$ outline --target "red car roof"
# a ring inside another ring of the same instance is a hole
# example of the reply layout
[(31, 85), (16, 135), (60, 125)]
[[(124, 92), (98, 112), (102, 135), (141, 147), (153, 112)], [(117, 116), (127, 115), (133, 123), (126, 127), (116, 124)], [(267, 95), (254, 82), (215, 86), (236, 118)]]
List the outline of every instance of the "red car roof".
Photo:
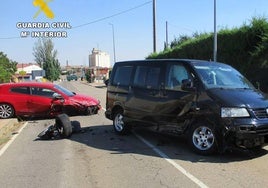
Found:
[(0, 88), (2, 86), (42, 86), (53, 87), (54, 85), (53, 83), (49, 82), (20, 82), (16, 83), (4, 83), (0, 84)]

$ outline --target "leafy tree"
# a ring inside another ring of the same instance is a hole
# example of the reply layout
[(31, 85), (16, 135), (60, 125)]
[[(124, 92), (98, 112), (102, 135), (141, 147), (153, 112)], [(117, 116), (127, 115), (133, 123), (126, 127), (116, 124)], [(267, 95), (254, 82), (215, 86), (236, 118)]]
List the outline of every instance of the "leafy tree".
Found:
[(86, 72), (85, 76), (87, 81), (90, 83), (92, 83), (95, 78), (93, 71), (94, 70), (88, 69)]
[(9, 82), (14, 74), (17, 70), (16, 66), (17, 64), (17, 62), (9, 60), (7, 56), (2, 52), (0, 52), (0, 83)]
[(46, 74), (46, 76), (45, 76), (48, 80), (53, 81), (57, 80), (59, 78), (61, 71), (60, 64), (57, 58), (57, 50), (54, 50), (54, 45), (51, 39), (47, 39), (43, 38), (37, 41), (33, 49), (33, 54), (37, 63), (41, 67), (45, 70)]

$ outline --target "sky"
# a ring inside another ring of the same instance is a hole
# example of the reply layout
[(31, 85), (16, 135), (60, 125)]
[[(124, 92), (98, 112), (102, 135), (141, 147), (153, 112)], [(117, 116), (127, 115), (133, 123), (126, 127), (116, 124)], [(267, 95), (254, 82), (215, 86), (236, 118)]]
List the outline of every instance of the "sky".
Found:
[[(112, 66), (114, 61), (144, 59), (153, 52), (153, 1), (149, 0), (22, 0), (1, 0), (0, 23), (0, 51), (7, 55), (8, 58), (19, 63), (34, 63), (33, 48), (39, 39), (31, 36), (21, 37), (21, 33), (43, 32), (47, 31), (62, 32), (66, 37), (53, 37), (54, 48), (58, 53), (57, 57), (62, 66), (68, 65), (77, 66), (88, 66), (89, 62), (88, 57), (94, 48), (110, 54)], [(214, 0), (156, 0), (156, 51), (159, 52), (163, 50), (167, 35), (169, 43), (180, 36), (185, 35), (191, 36), (195, 33), (214, 32)], [(268, 0), (216, 0), (216, 29), (229, 28), (239, 27), (245, 24), (249, 24), (253, 17), (260, 17), (268, 18)], [(41, 10), (39, 6), (34, 6), (33, 1), (41, 2), (45, 2), (46, 7), (54, 14), (53, 18), (46, 15), (48, 9)], [(66, 21), (72, 28), (52, 28), (53, 23), (65, 23)], [(43, 23), (43, 28), (28, 28), (34, 23)], [(26, 28), (21, 28), (20, 24), (26, 25)]]

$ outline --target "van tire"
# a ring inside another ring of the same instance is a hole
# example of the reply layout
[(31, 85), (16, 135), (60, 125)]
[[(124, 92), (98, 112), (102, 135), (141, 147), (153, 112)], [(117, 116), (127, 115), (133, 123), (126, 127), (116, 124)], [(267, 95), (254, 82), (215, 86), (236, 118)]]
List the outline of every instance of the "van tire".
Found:
[(215, 129), (211, 124), (207, 123), (195, 123), (197, 124), (193, 124), (189, 132), (188, 139), (188, 141), (190, 145), (194, 152), (195, 152), (202, 155), (209, 155), (215, 153), (217, 148), (217, 144), (216, 133)]
[(129, 133), (131, 128), (129, 127), (131, 126), (123, 121), (124, 117), (123, 114), (123, 110), (118, 110), (114, 113), (113, 120), (113, 126), (116, 133), (120, 135), (125, 135)]

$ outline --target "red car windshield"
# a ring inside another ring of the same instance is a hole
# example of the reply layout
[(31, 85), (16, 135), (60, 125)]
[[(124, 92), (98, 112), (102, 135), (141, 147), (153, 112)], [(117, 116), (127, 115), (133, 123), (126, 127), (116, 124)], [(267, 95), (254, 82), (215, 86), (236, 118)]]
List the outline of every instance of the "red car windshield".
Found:
[(63, 87), (59, 85), (54, 85), (54, 87), (58, 90), (59, 90), (65, 94), (66, 95), (70, 97), (74, 96), (76, 94)]

